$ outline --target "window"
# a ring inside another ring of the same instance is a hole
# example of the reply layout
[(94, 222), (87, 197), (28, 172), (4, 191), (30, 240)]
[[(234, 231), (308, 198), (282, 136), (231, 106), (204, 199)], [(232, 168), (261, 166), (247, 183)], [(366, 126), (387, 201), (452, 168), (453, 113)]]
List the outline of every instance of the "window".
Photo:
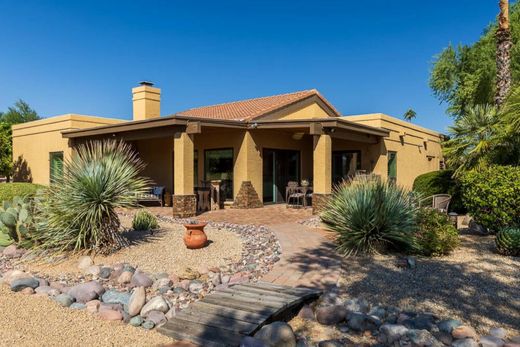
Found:
[(194, 152), (194, 185), (196, 188), (199, 184), (198, 179), (198, 152), (196, 149)]
[(58, 179), (62, 178), (63, 174), (63, 152), (51, 152), (50, 155), (50, 183), (54, 183)]
[(395, 183), (397, 179), (397, 152), (389, 151), (388, 154), (388, 178), (390, 182)]
[(233, 199), (233, 149), (218, 149), (214, 150), (205, 150), (204, 167), (204, 178), (206, 181), (215, 180), (222, 180), (221, 186), (224, 195), (224, 199)]
[(356, 173), (356, 171), (361, 169), (361, 152), (357, 150), (352, 151), (334, 151), (332, 154), (332, 180), (333, 184), (337, 184), (341, 182), (346, 179), (354, 177)]

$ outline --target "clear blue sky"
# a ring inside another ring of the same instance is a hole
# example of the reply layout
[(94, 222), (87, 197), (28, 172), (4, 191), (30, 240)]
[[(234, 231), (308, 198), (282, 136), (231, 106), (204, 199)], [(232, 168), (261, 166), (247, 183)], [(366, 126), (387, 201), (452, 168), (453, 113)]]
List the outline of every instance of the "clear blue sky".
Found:
[(317, 89), (344, 114), (381, 112), (400, 117), (410, 106), (418, 112), (417, 123), (443, 132), (451, 122), (427, 85), (433, 56), (450, 43), (471, 43), (478, 39), (484, 27), (496, 17), (498, 4), (496, 0), (305, 1), (85, 1), (0, 1), (0, 21), (2, 25), (0, 63), (0, 110), (4, 110), (22, 97), (44, 117), (66, 113), (77, 113), (129, 119), (132, 113), (130, 89), (142, 80), (151, 80), (162, 89), (162, 114), (166, 115), (192, 107), (313, 88)]

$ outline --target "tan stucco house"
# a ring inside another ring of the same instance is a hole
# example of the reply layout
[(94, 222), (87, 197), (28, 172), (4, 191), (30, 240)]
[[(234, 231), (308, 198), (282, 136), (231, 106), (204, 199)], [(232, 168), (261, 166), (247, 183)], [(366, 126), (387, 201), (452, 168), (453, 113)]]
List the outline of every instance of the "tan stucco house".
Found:
[(358, 173), (372, 173), (390, 179), (403, 186), (411, 187), (416, 176), (443, 168), (441, 145), (442, 134), (380, 113), (351, 116), (343, 116), (315, 89), (190, 109), (167, 116), (160, 116), (160, 89), (147, 82), (133, 89), (133, 121), (128, 121), (73, 114), (67, 114), (13, 126), (13, 154), (16, 168), (21, 171), (14, 177), (48, 185), (55, 168), (71, 156), (74, 146), (87, 140), (110, 138), (122, 139), (131, 143), (147, 165), (144, 174), (171, 193), (174, 215), (189, 216), (196, 213), (196, 188), (212, 180), (220, 180), (226, 206), (238, 208), (251, 208), (284, 201), (286, 182), (308, 180), (313, 188), (312, 204), (315, 209), (331, 193), (334, 183)]

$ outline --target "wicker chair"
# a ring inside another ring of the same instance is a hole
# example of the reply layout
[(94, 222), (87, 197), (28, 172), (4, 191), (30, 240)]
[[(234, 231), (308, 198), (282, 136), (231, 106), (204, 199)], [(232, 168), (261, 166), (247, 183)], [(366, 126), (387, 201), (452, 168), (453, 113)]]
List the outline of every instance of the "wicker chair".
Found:
[[(298, 186), (298, 182), (293, 181), (289, 181), (286, 188), (286, 201), (287, 207), (299, 207), (304, 205), (305, 194), (304, 194)], [(293, 202), (291, 205), (291, 201)]]
[(423, 207), (427, 207), (432, 208), (439, 211), (440, 212), (444, 213), (448, 213), (449, 205), (452, 199), (451, 195), (447, 194), (437, 194), (428, 197), (422, 200), (421, 201), (420, 206)]

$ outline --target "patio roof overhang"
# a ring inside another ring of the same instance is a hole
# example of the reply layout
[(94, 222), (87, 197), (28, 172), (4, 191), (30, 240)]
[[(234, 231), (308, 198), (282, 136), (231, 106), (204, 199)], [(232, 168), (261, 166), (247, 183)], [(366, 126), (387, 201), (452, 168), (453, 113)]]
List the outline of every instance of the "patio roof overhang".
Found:
[(269, 121), (265, 120), (247, 121), (214, 119), (174, 115), (139, 121), (131, 121), (123, 123), (89, 128), (63, 131), (62, 136), (69, 139), (111, 137), (118, 137), (131, 140), (174, 136), (175, 132), (186, 132), (192, 134), (202, 133), (204, 128), (221, 128), (251, 130), (258, 129), (284, 130), (288, 131), (293, 130), (312, 135), (328, 134), (335, 138), (340, 138), (348, 140), (372, 143), (377, 143), (381, 137), (389, 136), (388, 130), (356, 123), (336, 117), (310, 119), (280, 120)]

